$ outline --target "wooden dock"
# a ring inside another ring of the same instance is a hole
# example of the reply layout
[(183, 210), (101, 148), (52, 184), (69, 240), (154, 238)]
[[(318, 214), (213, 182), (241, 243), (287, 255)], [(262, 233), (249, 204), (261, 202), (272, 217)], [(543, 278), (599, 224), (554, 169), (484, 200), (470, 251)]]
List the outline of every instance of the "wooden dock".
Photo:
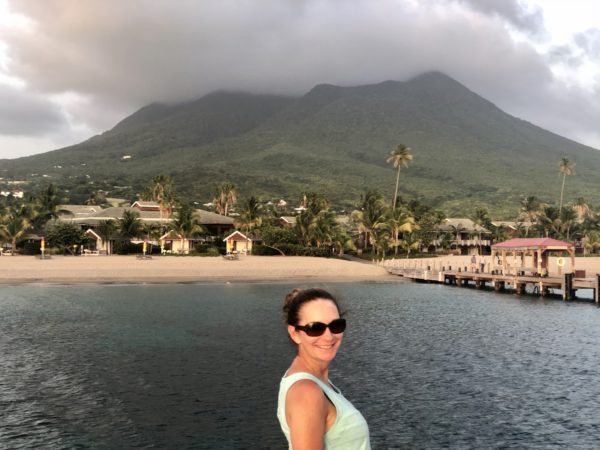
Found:
[(555, 290), (560, 290), (564, 300), (575, 300), (577, 290), (584, 289), (591, 289), (593, 293), (592, 297), (596, 303), (600, 305), (600, 274), (593, 278), (575, 278), (573, 273), (566, 273), (561, 276), (551, 276), (543, 277), (528, 275), (524, 272), (518, 272), (514, 274), (503, 274), (498, 271), (484, 273), (477, 270), (470, 271), (466, 270), (454, 270), (443, 268), (439, 270), (428, 268), (396, 268), (392, 267), (387, 270), (392, 274), (416, 281), (453, 285), (465, 287), (470, 286), (481, 289), (488, 288), (499, 292), (512, 291), (519, 295), (527, 293), (543, 296), (548, 295)]

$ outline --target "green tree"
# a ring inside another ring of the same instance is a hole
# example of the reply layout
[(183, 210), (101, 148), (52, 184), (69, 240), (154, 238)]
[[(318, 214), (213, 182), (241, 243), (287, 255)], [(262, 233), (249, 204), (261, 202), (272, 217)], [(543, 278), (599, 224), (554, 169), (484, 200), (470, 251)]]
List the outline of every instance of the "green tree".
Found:
[(140, 236), (142, 232), (142, 224), (137, 211), (133, 210), (124, 210), (122, 217), (118, 220), (118, 228), (123, 237), (129, 240), (136, 238)]
[(33, 197), (31, 204), (29, 207), (31, 220), (33, 226), (39, 228), (51, 220), (56, 220), (61, 215), (71, 215), (71, 212), (67, 210), (59, 208), (60, 200), (56, 186), (53, 184), (47, 184), (37, 195)]
[(376, 191), (367, 191), (362, 199), (359, 209), (352, 213), (352, 220), (358, 225), (360, 232), (364, 233), (364, 241), (366, 246), (370, 243), (375, 251), (375, 243), (378, 239), (378, 233), (386, 228), (388, 213), (389, 209), (382, 195)]
[(595, 253), (598, 248), (600, 248), (600, 231), (589, 231), (584, 234), (582, 241), (583, 242), (584, 256), (588, 253)]
[(154, 177), (151, 186), (148, 188), (151, 195), (151, 199), (159, 204), (160, 218), (160, 228), (162, 233), (164, 229), (163, 217), (169, 218), (172, 214), (175, 200), (172, 177), (160, 174)]
[(573, 208), (577, 215), (579, 220), (584, 220), (592, 215), (592, 210), (590, 206), (583, 197), (578, 197), (573, 204)]
[(560, 213), (559, 219), (560, 233), (560, 237), (566, 239), (567, 241), (571, 239), (571, 233), (576, 230), (577, 224), (577, 215), (574, 209), (568, 208), (564, 208)]
[(186, 203), (182, 203), (177, 210), (174, 218), (170, 225), (170, 229), (178, 235), (181, 241), (181, 249), (183, 250), (185, 238), (186, 240), (207, 232), (206, 228), (199, 222), (195, 209)]
[(337, 225), (333, 213), (327, 210), (323, 210), (314, 216), (309, 227), (309, 239), (310, 243), (314, 243), (318, 249), (324, 244), (331, 245), (337, 232)]
[(356, 246), (354, 240), (346, 231), (338, 229), (338, 232), (334, 236), (332, 242), (339, 256), (343, 255), (345, 251), (356, 251)]
[(535, 230), (542, 236), (556, 238), (560, 237), (560, 231), (561, 223), (560, 218), (559, 209), (553, 206), (546, 206), (538, 215)]
[(240, 227), (242, 230), (247, 231), (257, 226), (260, 226), (262, 222), (261, 206), (257, 198), (252, 196), (243, 201), (241, 204), (241, 209), (239, 210), (240, 216), (236, 220), (236, 226)]
[(573, 174), (575, 164), (567, 158), (562, 158), (559, 164), (559, 173), (562, 173), (563, 177), (561, 189), (559, 209), (559, 214), (561, 213), (563, 205), (563, 196), (566, 176)]
[(217, 213), (227, 216), (228, 214), (229, 207), (236, 203), (238, 194), (237, 189), (235, 185), (229, 182), (224, 182), (217, 187), (213, 201)]
[(397, 169), (397, 173), (395, 189), (392, 206), (392, 209), (396, 207), (399, 185), (399, 181), (400, 171), (402, 166), (407, 167), (410, 161), (414, 158), (411, 152), (411, 148), (401, 143), (396, 149), (391, 152), (391, 156), (387, 159), (387, 163), (393, 163), (393, 167)]
[(113, 220), (105, 220), (100, 222), (96, 228), (95, 231), (106, 245), (107, 254), (111, 255), (111, 240), (118, 227), (116, 222)]
[(387, 222), (392, 238), (393, 236), (394, 255), (396, 258), (399, 244), (399, 237), (401, 233), (412, 233), (418, 226), (415, 222), (414, 218), (410, 212), (406, 207), (400, 207), (392, 210)]
[(31, 223), (29, 219), (27, 210), (24, 205), (12, 205), (6, 212), (2, 218), (2, 222), (0, 224), (0, 236), (11, 243), (12, 247), (12, 255), (15, 255), (17, 242), (22, 238), (31, 227)]
[(529, 228), (534, 225), (540, 212), (542, 208), (542, 202), (535, 196), (531, 195), (522, 199), (520, 203), (520, 215), (522, 218), (527, 220), (529, 224), (526, 228), (526, 237), (529, 232)]
[(86, 239), (85, 232), (76, 224), (54, 220), (48, 223), (45, 230), (46, 238), (49, 246), (57, 248), (64, 252), (76, 253), (76, 248), (84, 243)]
[(406, 251), (406, 258), (409, 258), (412, 250), (417, 250), (421, 244), (419, 240), (417, 235), (411, 232), (412, 233), (404, 233), (403, 238), (400, 242), (401, 247)]
[(474, 214), (471, 218), (474, 224), (478, 229), (477, 234), (479, 246), (479, 255), (483, 254), (482, 249), (482, 235), (481, 237), (483, 227), (489, 231), (493, 228), (492, 222), (489, 216), (487, 209), (483, 208), (477, 208)]

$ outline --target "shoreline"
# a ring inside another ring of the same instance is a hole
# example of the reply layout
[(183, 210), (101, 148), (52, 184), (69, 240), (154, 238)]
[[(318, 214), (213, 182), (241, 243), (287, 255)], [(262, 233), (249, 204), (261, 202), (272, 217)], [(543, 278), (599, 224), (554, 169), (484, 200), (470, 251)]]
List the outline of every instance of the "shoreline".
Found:
[(39, 285), (104, 285), (177, 284), (236, 283), (278, 283), (297, 282), (302, 284), (328, 282), (387, 282), (400, 281), (401, 278), (389, 274), (385, 268), (372, 264), (336, 259), (294, 256), (242, 256), (239, 260), (229, 261), (221, 257), (157, 256), (147, 260), (137, 259), (135, 255), (85, 256), (56, 256), (42, 260), (35, 256), (0, 256), (0, 286)]
[[(241, 256), (239, 260), (229, 261), (221, 257), (157, 256), (147, 260), (137, 259), (136, 255), (84, 256), (57, 256), (42, 260), (35, 256), (0, 256), (0, 286), (40, 285), (129, 285), (233, 283), (283, 283), (296, 282), (300, 284), (347, 282), (399, 282), (404, 278), (387, 273), (393, 265), (421, 268), (431, 265), (436, 268), (444, 265), (470, 267), (470, 256), (443, 256), (434, 258), (386, 260), (385, 264), (363, 261), (297, 256)], [(574, 268), (586, 270), (586, 277), (593, 277), (600, 273), (600, 257), (577, 257)], [(489, 255), (481, 258), (487, 263), (493, 263)], [(572, 269), (568, 260), (563, 273)], [(555, 269), (555, 259), (550, 257), (550, 266)]]

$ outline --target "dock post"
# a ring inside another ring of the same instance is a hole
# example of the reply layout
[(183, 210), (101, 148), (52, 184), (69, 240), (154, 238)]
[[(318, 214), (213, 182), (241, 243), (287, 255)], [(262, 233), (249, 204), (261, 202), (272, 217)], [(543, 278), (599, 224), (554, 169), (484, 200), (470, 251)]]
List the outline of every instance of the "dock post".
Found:
[(597, 274), (596, 277), (596, 286), (594, 291), (595, 301), (598, 306), (600, 306), (600, 274)]
[(515, 288), (516, 286), (516, 294), (519, 295), (523, 295), (525, 291), (525, 288), (526, 284), (517, 282)]
[(574, 274), (572, 273), (566, 273), (564, 274), (563, 285), (563, 300), (568, 301), (568, 300), (572, 300), (574, 298), (573, 285), (573, 280)]

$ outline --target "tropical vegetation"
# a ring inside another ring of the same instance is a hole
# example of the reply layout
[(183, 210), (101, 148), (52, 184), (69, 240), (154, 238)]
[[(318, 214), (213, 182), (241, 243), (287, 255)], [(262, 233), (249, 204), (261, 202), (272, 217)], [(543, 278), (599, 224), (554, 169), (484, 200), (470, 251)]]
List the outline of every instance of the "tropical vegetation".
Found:
[[(366, 258), (407, 257), (432, 249), (449, 250), (465, 230), (461, 223), (451, 225), (445, 233), (439, 230), (447, 214), (419, 200), (398, 195), (398, 169), (410, 160), (409, 146), (400, 145), (387, 160), (396, 164), (397, 174), (392, 202), (377, 190), (366, 190), (350, 210), (341, 215), (323, 193), (301, 190), (298, 200), (300, 212), (294, 215), (292, 223), (284, 226), (280, 223), (281, 216), (293, 214), (289, 209), (274, 206), (273, 202), (262, 200), (251, 192), (239, 199), (240, 191), (232, 182), (224, 182), (215, 187), (214, 206), (215, 212), (233, 216), (236, 228), (263, 244), (255, 246), (256, 253), (270, 254), (334, 256), (350, 252)], [(555, 203), (542, 200), (534, 195), (524, 195), (515, 206), (512, 225), (493, 221), (487, 207), (477, 207), (468, 216), (476, 225), (490, 231), (492, 240), (499, 241), (514, 237), (548, 237), (577, 242), (584, 254), (600, 252), (600, 212), (582, 196), (569, 203)], [(118, 220), (101, 221), (93, 230), (105, 243), (116, 239), (115, 253), (138, 251), (140, 238), (154, 244), (167, 230), (181, 239), (181, 248), (186, 240), (199, 241), (196, 253), (215, 254), (223, 237), (212, 236), (200, 222), (196, 207), (175, 192), (172, 177), (161, 175), (154, 177), (142, 196), (159, 204), (161, 220), (159, 224), (142, 222), (136, 210), (126, 209)], [(79, 227), (60, 219), (66, 217), (67, 211), (59, 209), (66, 195), (54, 185), (49, 184), (27, 199), (9, 197), (0, 199), (0, 240), (6, 248), (17, 249), (28, 241), (28, 251), (35, 247), (29, 236), (45, 236), (47, 245), (57, 252), (74, 252), (88, 241)], [(561, 201), (566, 175), (571, 174), (575, 164), (563, 157), (560, 163), (562, 176)]]

